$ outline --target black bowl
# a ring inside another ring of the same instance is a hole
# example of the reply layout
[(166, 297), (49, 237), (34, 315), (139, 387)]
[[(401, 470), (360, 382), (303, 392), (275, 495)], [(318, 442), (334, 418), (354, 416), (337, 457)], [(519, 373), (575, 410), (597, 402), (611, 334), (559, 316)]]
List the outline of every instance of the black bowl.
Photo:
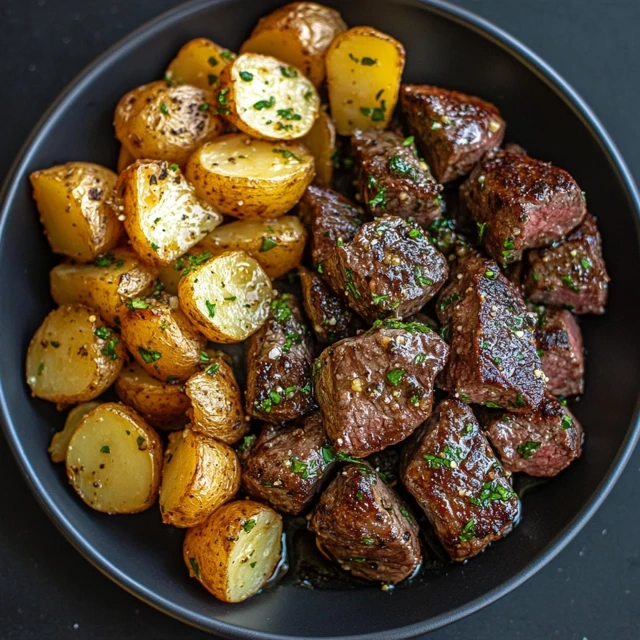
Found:
[(465, 566), (451, 566), (440, 574), (390, 595), (374, 587), (347, 591), (313, 591), (287, 586), (271, 589), (239, 606), (217, 602), (186, 574), (181, 555), (182, 531), (161, 525), (156, 509), (134, 516), (109, 517), (87, 509), (70, 490), (60, 469), (50, 463), (46, 450), (51, 434), (64, 420), (48, 403), (30, 400), (23, 378), (23, 361), (29, 339), (51, 307), (47, 274), (54, 261), (41, 231), (27, 178), (30, 171), (70, 160), (88, 160), (115, 167), (117, 148), (111, 124), (115, 101), (128, 90), (159, 76), (176, 50), (189, 38), (205, 35), (233, 49), (241, 43), (259, 17), (282, 3), (277, 0), (211, 0), (178, 7), (132, 34), (90, 66), (49, 109), (26, 144), (6, 184), (0, 216), (0, 406), (7, 437), (27, 479), (43, 508), (73, 545), (99, 569), (142, 600), (190, 624), (231, 638), (373, 638), (389, 640), (413, 637), (460, 618), (499, 598), (536, 572), (569, 542), (605, 498), (629, 457), (640, 432), (637, 405), (639, 383), (640, 335), (636, 328), (640, 265), (638, 230), (640, 203), (629, 173), (606, 133), (583, 102), (553, 71), (520, 44), (479, 18), (437, 0), (411, 1), (328, 2), (341, 10), (348, 24), (372, 24), (404, 42), (408, 55), (405, 80), (449, 86), (484, 97), (498, 104), (508, 123), (508, 139), (523, 144), (533, 156), (549, 160), (569, 170), (587, 192), (590, 210), (598, 216), (612, 282), (608, 314), (582, 321), (588, 353), (587, 393), (575, 410), (587, 433), (584, 456), (558, 478), (530, 491), (524, 498), (524, 518), (514, 533)]

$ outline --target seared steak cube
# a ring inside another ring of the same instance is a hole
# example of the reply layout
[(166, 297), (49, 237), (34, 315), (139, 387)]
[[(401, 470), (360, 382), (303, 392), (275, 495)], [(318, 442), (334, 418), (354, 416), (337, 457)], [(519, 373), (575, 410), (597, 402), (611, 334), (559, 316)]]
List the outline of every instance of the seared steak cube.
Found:
[(324, 272), (332, 289), (337, 293), (344, 294), (350, 307), (371, 323), (378, 318), (393, 315), (402, 319), (415, 313), (436, 294), (447, 278), (448, 268), (446, 258), (431, 245), (424, 231), (400, 218), (393, 216), (384, 216), (374, 221), (363, 224), (351, 241), (338, 245), (324, 263)]
[(546, 246), (560, 239), (582, 222), (586, 214), (586, 203), (580, 188), (572, 177), (564, 170), (521, 153), (504, 150), (489, 154), (476, 166), (467, 180), (461, 187), (461, 204), (468, 209), (476, 222), (485, 248), (493, 258), (504, 265), (521, 259), (523, 249)]
[(538, 350), (542, 364), (542, 369), (547, 378), (547, 391), (557, 396), (569, 396), (583, 393), (584, 387), (584, 361), (583, 342), (580, 328), (573, 314), (566, 310), (559, 310), (537, 306), (538, 318), (538, 324), (535, 332)]
[(550, 247), (529, 252), (527, 259), (528, 266), (525, 282), (525, 291), (529, 298), (535, 302), (557, 306), (563, 306), (581, 314), (586, 313), (603, 314), (607, 300), (609, 279), (601, 250), (601, 240), (594, 216), (588, 215), (580, 226), (567, 236), (566, 240)]
[(475, 416), (467, 405), (455, 399), (448, 399), (440, 403), (429, 420), (405, 445), (401, 475), (402, 481), (426, 514), (443, 546), (454, 560), (464, 560), (477, 554), (489, 544), (507, 534), (513, 527), (519, 516), (520, 508), (519, 500), (485, 437), (480, 430)]
[(500, 457), (505, 468), (513, 472), (523, 472), (533, 476), (549, 477), (554, 476), (564, 469), (581, 454), (583, 432), (580, 424), (567, 408), (552, 396), (548, 395), (535, 412), (527, 414), (515, 414), (504, 412), (491, 412), (481, 418), (488, 438)]
[(298, 205), (297, 212), (303, 223), (308, 229), (310, 233), (311, 254), (314, 267), (322, 274), (322, 264), (327, 257), (339, 243), (350, 241), (362, 223), (362, 212), (346, 198), (332, 189), (309, 185)]
[(441, 215), (441, 192), (442, 186), (435, 181), (426, 163), (418, 158), (417, 150), (412, 140), (390, 131), (373, 131), (356, 131), (351, 140), (355, 155), (357, 182), (362, 203), (373, 216), (380, 216), (389, 212), (403, 218), (412, 218), (420, 224), (425, 224)]
[(416, 137), (419, 148), (425, 156), (437, 179), (442, 183), (449, 182), (470, 172), (473, 167), (487, 150), (500, 145), (504, 137), (505, 123), (496, 107), (492, 104), (474, 96), (433, 86), (404, 84), (401, 88), (401, 105), (411, 131)]
[(403, 323), (390, 320), (378, 323), (367, 332), (352, 338), (347, 338), (325, 349), (314, 365), (315, 392), (323, 414), (325, 429), (336, 450), (357, 457), (364, 457), (405, 439), (431, 414), (434, 380), (444, 367), (448, 353), (448, 346), (433, 330), (420, 323)]
[(279, 511), (294, 515), (300, 513), (321, 488), (331, 469), (332, 463), (326, 460), (323, 451), (326, 441), (320, 413), (316, 412), (294, 422), (278, 427), (266, 427), (256, 445), (251, 450), (245, 462), (242, 477), (243, 485), (249, 496), (268, 503)]
[(448, 285), (440, 294), (437, 305), (437, 312), (442, 325), (447, 324), (451, 350), (449, 361), (443, 380), (443, 386), (464, 401), (509, 409), (518, 412), (527, 412), (539, 405), (544, 393), (544, 377), (534, 338), (535, 315), (528, 311), (517, 289), (501, 272), (496, 263), (477, 254), (471, 254), (459, 260)]
[(245, 402), (248, 415), (270, 422), (278, 423), (295, 419), (310, 412), (316, 408), (311, 381), (311, 368), (313, 360), (311, 340), (307, 329), (303, 322), (302, 315), (297, 299), (290, 294), (284, 293), (273, 299), (269, 317), (261, 329), (250, 337), (247, 341), (246, 367), (247, 379)]
[(318, 547), (356, 577), (382, 582), (397, 583), (409, 577), (418, 567), (422, 560), (418, 527), (407, 507), (392, 490), (382, 481), (368, 463), (348, 464), (335, 478), (323, 493), (309, 523), (309, 529), (315, 533)]

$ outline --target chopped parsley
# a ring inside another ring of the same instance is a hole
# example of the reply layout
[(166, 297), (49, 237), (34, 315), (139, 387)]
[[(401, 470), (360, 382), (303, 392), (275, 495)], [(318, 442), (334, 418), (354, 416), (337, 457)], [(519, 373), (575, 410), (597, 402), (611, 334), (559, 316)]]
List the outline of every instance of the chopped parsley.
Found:
[(402, 146), (409, 146), (414, 143), (415, 138), (414, 136), (410, 136), (406, 138), (405, 138), (402, 143)]
[(273, 238), (269, 237), (263, 237), (262, 243), (260, 247), (259, 252), (266, 252), (272, 249), (277, 246), (277, 240)]
[(271, 108), (275, 105), (275, 97), (271, 96), (268, 100), (261, 100), (257, 102), (252, 107), (257, 110), (261, 110)]
[(541, 446), (541, 442), (531, 441), (527, 441), (517, 446), (517, 452), (521, 457), (525, 459), (529, 459), (535, 455)]
[(422, 275), (421, 267), (418, 265), (414, 265), (414, 271), (416, 282), (421, 286), (430, 286), (434, 284), (433, 280), (429, 278)]
[(374, 66), (377, 62), (377, 60), (366, 56), (361, 59), (361, 64), (365, 66)]
[(160, 110), (164, 115), (168, 115), (169, 111), (167, 106), (165, 103), (161, 103), (160, 108)]
[(420, 353), (415, 356), (414, 361), (413, 359), (414, 364), (421, 364), (425, 362), (427, 357), (425, 353)]
[(222, 58), (228, 61), (232, 60), (236, 57), (234, 53), (233, 53), (229, 51), (225, 50), (220, 53), (220, 54)]
[(118, 356), (116, 351), (116, 347), (120, 341), (118, 338), (113, 337), (101, 351), (102, 354), (108, 357), (112, 360), (117, 360)]
[(459, 538), (460, 542), (466, 542), (476, 537), (475, 527), (476, 523), (475, 519), (471, 519), (465, 524), (461, 530)]
[(226, 301), (236, 301), (237, 297), (235, 296), (228, 296), (223, 299)]
[(564, 285), (572, 291), (577, 293), (580, 291), (580, 287), (574, 282), (571, 276), (567, 274), (567, 275), (563, 276), (561, 279)]
[(151, 249), (152, 249), (157, 252), (159, 249), (159, 245), (153, 242), (151, 242), (150, 245)]
[(220, 370), (220, 366), (219, 363), (214, 363), (205, 369), (205, 373), (208, 375), (213, 376), (217, 374)]
[(209, 103), (207, 102), (205, 102), (200, 105), (199, 104), (198, 110), (203, 112), (208, 110), (209, 108)]
[(148, 350), (142, 347), (138, 347), (138, 351), (140, 355), (145, 363), (149, 364), (158, 360), (162, 357), (160, 352), (153, 350)]
[[(102, 326), (95, 329), (94, 333), (97, 337), (101, 339), (106, 340), (112, 335), (112, 330), (106, 326)], [(52, 341), (52, 345), (56, 346), (55, 345)], [(59, 342), (58, 345), (59, 347)]]
[(287, 78), (296, 78), (298, 75), (298, 73), (295, 68), (294, 68), (290, 66), (284, 67), (286, 66), (280, 66), (280, 71), (282, 75), (283, 76)]
[(386, 105), (385, 100), (381, 100), (380, 105), (382, 106), (373, 108), (367, 107), (361, 107), (360, 112), (364, 115), (371, 118), (372, 122), (383, 122), (385, 119)]
[(567, 430), (572, 428), (574, 425), (573, 421), (568, 415), (564, 415), (562, 419), (561, 425), (563, 430)]
[(351, 269), (347, 267), (345, 271), (347, 281), (346, 284), (346, 289), (354, 298), (359, 299), (361, 296), (353, 281), (353, 274)]
[(253, 74), (247, 71), (240, 71), (239, 74), (240, 77), (243, 81), (248, 82), (252, 81), (254, 76), (253, 75)]
[(195, 575), (198, 579), (201, 579), (201, 575), (200, 568), (198, 562), (195, 558), (190, 557), (189, 560), (190, 565)]
[(270, 308), (273, 313), (272, 314), (274, 318), (277, 322), (284, 323), (292, 317), (292, 312), (288, 305), (282, 300), (278, 299), (274, 299), (271, 303)]
[(125, 304), (126, 304), (127, 308), (132, 309), (136, 309), (141, 310), (148, 309), (151, 305), (143, 298), (132, 298), (127, 300)]
[(142, 436), (138, 436), (136, 440), (139, 450), (144, 450), (147, 448), (146, 443), (146, 439)]
[(386, 378), (389, 383), (394, 386), (398, 386), (405, 374), (405, 370), (401, 368), (396, 369), (392, 369), (386, 374)]
[(110, 453), (110, 448), (108, 445), (104, 445), (100, 448), (100, 452), (103, 453)]
[(360, 543), (364, 545), (372, 545), (376, 543), (375, 539), (366, 537), (362, 538), (361, 537)]
[(218, 103), (223, 106), (226, 106), (228, 103), (228, 96), (229, 90), (227, 87), (226, 89), (222, 89), (218, 94), (217, 99), (218, 97)]
[(286, 120), (291, 120), (298, 121), (302, 119), (301, 115), (294, 112), (289, 108), (285, 109), (280, 109), (276, 112), (278, 116)]
[(389, 294), (378, 295), (372, 292), (371, 296), (371, 300), (373, 304), (378, 305), (383, 301), (389, 298)]
[(242, 526), (245, 532), (249, 533), (256, 525), (256, 520), (252, 518), (245, 521)]
[(216, 83), (218, 79), (218, 76), (214, 74), (208, 74), (207, 77), (208, 83), (210, 86)]
[(297, 156), (287, 149), (273, 149), (273, 153), (281, 154), (284, 159), (293, 159), (297, 161), (297, 162), (301, 162), (301, 159)]
[(242, 452), (246, 452), (250, 448), (251, 448), (257, 439), (257, 436), (253, 434), (244, 436), (241, 443), (238, 447), (238, 451)]
[(402, 158), (398, 154), (394, 154), (389, 160), (388, 165), (391, 172), (415, 181), (416, 176), (415, 175), (416, 171), (415, 167)]
[(215, 303), (211, 303), (209, 300), (205, 300), (205, 304), (208, 311), (209, 318), (213, 318), (215, 315), (216, 308), (216, 304)]
[(504, 486), (498, 485), (496, 481), (488, 481), (484, 483), (482, 488), (477, 497), (473, 497), (469, 498), (469, 502), (474, 505), (480, 507), (488, 507), (492, 502), (497, 501), (507, 502), (512, 498), (517, 497), (516, 493), (510, 489)]
[[(387, 204), (385, 195), (386, 189), (386, 185), (382, 185), (377, 191), (376, 195), (368, 201), (368, 205), (373, 208), (379, 205), (381, 208), (385, 208)], [(371, 184), (372, 180), (370, 178), (369, 185), (371, 188)], [(375, 185), (375, 178), (374, 183)]]
[(210, 362), (211, 358), (210, 357), (206, 351), (201, 351), (199, 355), (199, 360), (202, 362)]
[(416, 239), (424, 237), (422, 233), (419, 229), (415, 228), (414, 228), (409, 231), (409, 237), (413, 239)]
[(217, 66), (219, 63), (219, 62), (215, 57), (211, 56), (208, 60), (209, 65), (213, 67), (213, 66)]
[(110, 252), (98, 257), (94, 262), (94, 265), (98, 267), (105, 267), (114, 266), (117, 270), (117, 268), (121, 268), (124, 264), (124, 259), (116, 259), (113, 253)]
[(441, 310), (443, 310), (452, 303), (461, 300), (461, 296), (457, 293), (452, 293), (451, 295), (441, 300), (438, 305)]
[(212, 256), (210, 252), (205, 252), (196, 256), (190, 254), (186, 254), (175, 261), (174, 266), (174, 270), (178, 271), (182, 271), (181, 277), (184, 277)]

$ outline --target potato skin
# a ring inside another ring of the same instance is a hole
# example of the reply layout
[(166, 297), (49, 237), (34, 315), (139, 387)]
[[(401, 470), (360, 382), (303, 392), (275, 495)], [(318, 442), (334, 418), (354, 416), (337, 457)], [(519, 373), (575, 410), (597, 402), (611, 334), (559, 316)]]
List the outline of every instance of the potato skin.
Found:
[(319, 4), (308, 2), (295, 2), (286, 5), (261, 18), (248, 39), (241, 47), (241, 53), (248, 52), (260, 53), (273, 56), (300, 68), (316, 87), (320, 87), (326, 75), (325, 62), (325, 54), (333, 39), (347, 28), (339, 13), (333, 9)]
[(102, 393), (115, 381), (123, 365), (125, 354), (122, 342), (112, 330), (108, 328), (94, 310), (81, 304), (61, 306), (47, 315), (30, 342), (26, 358), (26, 379), (33, 396), (62, 404), (78, 403), (94, 399)]
[(85, 162), (71, 162), (31, 173), (30, 178), (41, 221), (53, 252), (64, 255), (82, 262), (92, 261), (100, 254), (106, 252), (115, 247), (123, 231), (117, 212), (113, 208), (113, 193), (117, 177), (111, 170), (96, 164)]
[(183, 165), (199, 145), (220, 135), (224, 128), (223, 121), (208, 108), (210, 97), (207, 91), (188, 85), (170, 86), (164, 81), (156, 81), (134, 89), (123, 96), (116, 107), (114, 122), (116, 136), (133, 157), (163, 160)]
[(91, 402), (80, 403), (69, 411), (63, 429), (54, 434), (48, 449), (52, 462), (57, 463), (65, 461), (69, 443), (74, 432), (84, 416), (98, 406), (100, 402), (90, 401)]
[(335, 126), (331, 117), (327, 112), (326, 108), (322, 108), (312, 128), (302, 140), (314, 157), (316, 173), (314, 183), (320, 186), (327, 187), (331, 187), (332, 183), (334, 167), (334, 154), (337, 148), (336, 143), (336, 131)]

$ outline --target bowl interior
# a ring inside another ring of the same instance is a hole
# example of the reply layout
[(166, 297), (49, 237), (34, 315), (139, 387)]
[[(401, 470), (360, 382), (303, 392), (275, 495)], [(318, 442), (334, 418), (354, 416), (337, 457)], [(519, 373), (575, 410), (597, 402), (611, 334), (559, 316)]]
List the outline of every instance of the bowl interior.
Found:
[(165, 66), (185, 40), (206, 35), (232, 49), (237, 48), (260, 16), (282, 3), (275, 0), (224, 0), (193, 4), (155, 22), (105, 58), (68, 95), (42, 126), (17, 171), (15, 186), (7, 191), (8, 213), (0, 230), (0, 330), (0, 371), (9, 438), (42, 503), (75, 545), (105, 572), (154, 605), (199, 626), (237, 637), (330, 637), (371, 633), (385, 639), (407, 637), (433, 628), (478, 607), (519, 582), (555, 550), (583, 510), (595, 500), (625, 441), (630, 439), (640, 377), (640, 335), (635, 327), (640, 262), (635, 201), (617, 165), (589, 122), (533, 64), (528, 64), (493, 37), (430, 4), (409, 1), (327, 2), (340, 9), (348, 25), (369, 24), (398, 38), (408, 51), (404, 81), (435, 84), (475, 94), (497, 103), (508, 123), (506, 140), (521, 143), (534, 157), (549, 160), (569, 170), (586, 191), (590, 210), (598, 217), (612, 282), (609, 308), (606, 316), (584, 318), (581, 323), (588, 352), (586, 394), (575, 410), (586, 430), (586, 445), (583, 457), (556, 480), (531, 490), (524, 498), (524, 518), (514, 533), (468, 564), (451, 567), (437, 577), (390, 595), (375, 587), (350, 591), (313, 591), (286, 586), (269, 590), (243, 604), (231, 606), (216, 601), (186, 575), (181, 556), (182, 531), (161, 525), (156, 508), (136, 516), (109, 517), (87, 510), (68, 487), (62, 471), (51, 464), (46, 451), (51, 434), (63, 424), (63, 415), (46, 403), (29, 399), (23, 377), (23, 362), (28, 341), (52, 305), (46, 275), (55, 262), (42, 233), (26, 176), (30, 171), (70, 160), (87, 160), (115, 167), (118, 148), (111, 124), (117, 98), (131, 88), (161, 76)]

